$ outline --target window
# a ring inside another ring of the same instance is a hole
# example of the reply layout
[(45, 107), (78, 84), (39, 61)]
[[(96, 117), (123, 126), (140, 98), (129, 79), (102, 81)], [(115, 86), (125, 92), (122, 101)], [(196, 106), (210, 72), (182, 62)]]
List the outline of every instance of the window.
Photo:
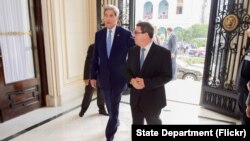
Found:
[(176, 14), (182, 14), (183, 12), (183, 0), (177, 0), (177, 3)]
[(153, 17), (153, 4), (150, 2), (146, 2), (144, 5), (143, 19), (152, 19)]
[(182, 14), (183, 12), (182, 7), (181, 6), (177, 6), (176, 14)]
[(162, 0), (159, 4), (158, 18), (161, 19), (167, 19), (168, 17), (168, 9), (169, 5), (167, 1), (166, 0)]

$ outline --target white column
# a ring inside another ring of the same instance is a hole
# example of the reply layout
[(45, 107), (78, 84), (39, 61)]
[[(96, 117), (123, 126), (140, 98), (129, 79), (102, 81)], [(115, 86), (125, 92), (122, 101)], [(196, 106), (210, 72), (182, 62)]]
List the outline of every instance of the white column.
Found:
[(95, 11), (94, 2), (90, 1), (76, 0), (42, 0), (42, 8), (44, 31), (45, 51), (46, 57), (47, 73), (48, 81), (49, 93), (46, 99), (48, 106), (59, 106), (76, 99), (82, 98), (83, 90), (84, 87), (83, 82), (83, 71), (84, 61), (86, 54), (87, 48), (93, 39), (94, 34), (94, 30), (96, 22), (92, 22), (95, 17), (91, 11)]

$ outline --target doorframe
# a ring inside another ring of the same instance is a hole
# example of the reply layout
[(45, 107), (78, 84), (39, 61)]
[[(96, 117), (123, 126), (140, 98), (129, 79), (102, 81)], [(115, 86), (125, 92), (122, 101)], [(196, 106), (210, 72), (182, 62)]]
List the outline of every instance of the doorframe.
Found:
[[(244, 33), (249, 27), (249, 16), (250, 6), (248, 1), (244, 1), (241, 4), (239, 1), (235, 0), (228, 1), (228, 3), (224, 1), (212, 0), (211, 7), (209, 27), (208, 37), (207, 42), (206, 53), (203, 77), (201, 93), (200, 104), (201, 106), (216, 112), (221, 113), (225, 115), (239, 119), (239, 109), (238, 104), (236, 87), (237, 67), (239, 67), (240, 59), (243, 55), (245, 47), (246, 36)], [(235, 19), (237, 25), (231, 30), (225, 29), (224, 22), (227, 16), (233, 16), (238, 18)], [(216, 55), (221, 57), (217, 60), (221, 59), (223, 63), (214, 63), (219, 66), (217, 70), (218, 73), (213, 76), (214, 71), (217, 72), (211, 67), (213, 59)], [(220, 38), (224, 35), (223, 39)]]
[(42, 107), (46, 106), (46, 95), (48, 95), (48, 88), (47, 71), (46, 64), (45, 51), (44, 38), (43, 27), (42, 12), (42, 8), (41, 1), (43, 0), (31, 0), (33, 1), (34, 9), (34, 17), (31, 18), (31, 20), (33, 20), (35, 25), (35, 29), (33, 29), (36, 35), (36, 38), (38, 54), (36, 55), (38, 55), (39, 69), (41, 89), (41, 101)]
[[(7, 84), (4, 81), (4, 75), (3, 67), (1, 67), (1, 83), (1, 93), (0, 98), (1, 96), (0, 118), (0, 123), (5, 121), (41, 107), (44, 107), (46, 104), (45, 98), (48, 91), (46, 67), (45, 54), (45, 50), (43, 36), (43, 26), (42, 17), (41, 4), (41, 0), (37, 1), (38, 0), (27, 0), (27, 8), (29, 17), (30, 27), (33, 58), (35, 72), (35, 76), (36, 77), (21, 81), (19, 81)], [(2, 62), (2, 57), (0, 61)]]

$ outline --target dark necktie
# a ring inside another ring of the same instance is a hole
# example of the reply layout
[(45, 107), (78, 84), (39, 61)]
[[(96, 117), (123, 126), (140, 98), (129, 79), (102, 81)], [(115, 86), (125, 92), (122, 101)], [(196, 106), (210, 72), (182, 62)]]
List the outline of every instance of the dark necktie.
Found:
[(107, 52), (108, 58), (109, 58), (111, 50), (112, 42), (111, 40), (113, 39), (111, 38), (112, 36), (111, 37), (112, 31), (113, 30), (108, 30), (108, 35), (106, 43), (107, 48)]
[(141, 52), (140, 63), (140, 70), (142, 68), (144, 61), (144, 53), (146, 49), (145, 48), (141, 48)]

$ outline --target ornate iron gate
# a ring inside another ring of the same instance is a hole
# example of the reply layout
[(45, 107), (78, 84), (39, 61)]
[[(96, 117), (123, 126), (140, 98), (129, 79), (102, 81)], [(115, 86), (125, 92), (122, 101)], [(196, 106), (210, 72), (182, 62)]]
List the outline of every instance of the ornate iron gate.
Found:
[(211, 9), (209, 29), (207, 44), (207, 54), (205, 60), (205, 64), (200, 103), (200, 105), (204, 107), (212, 110), (229, 116), (238, 118), (237, 94), (235, 86), (236, 76), (241, 56), (245, 52), (246, 46), (247, 36), (243, 33), (249, 28), (250, 20), (250, 8), (249, 10), (250, 5), (249, 0), (212, 0)]
[(104, 25), (102, 21), (103, 14), (104, 8), (107, 4), (111, 4), (115, 5), (119, 8), (120, 12), (120, 14), (118, 24), (132, 31), (134, 28), (134, 0), (97, 0), (97, 28), (98, 30), (102, 28)]

